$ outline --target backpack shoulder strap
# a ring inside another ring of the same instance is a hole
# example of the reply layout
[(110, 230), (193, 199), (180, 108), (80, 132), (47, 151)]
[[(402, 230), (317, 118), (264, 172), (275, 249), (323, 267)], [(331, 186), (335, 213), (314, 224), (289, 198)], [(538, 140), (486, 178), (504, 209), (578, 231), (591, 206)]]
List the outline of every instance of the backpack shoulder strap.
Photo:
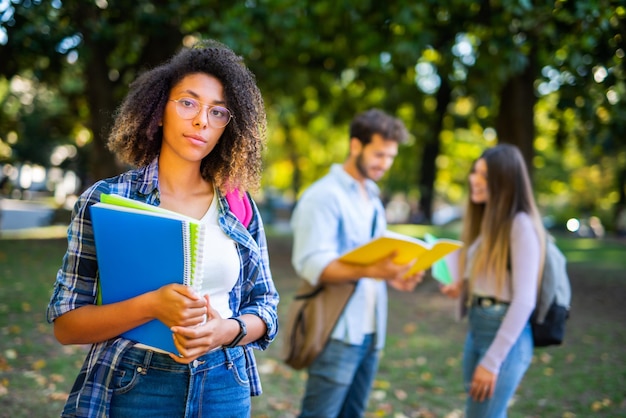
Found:
[(559, 305), (569, 306), (571, 295), (569, 280), (567, 273), (566, 262), (565, 257), (551, 237), (546, 242), (546, 246), (544, 260), (540, 278), (537, 300), (537, 317), (540, 322), (544, 319), (553, 301), (556, 300)]
[(253, 212), (248, 196), (245, 192), (241, 193), (237, 188), (224, 195), (229, 205), (231, 211), (240, 221), (247, 229), (251, 221)]
[(543, 321), (544, 318), (550, 303), (546, 303), (545, 284), (544, 276), (545, 276), (549, 267), (545, 264), (549, 262), (548, 247), (550, 244), (554, 245), (552, 236), (546, 231), (544, 232), (543, 247), (540, 256), (540, 260), (536, 295), (535, 308), (533, 313), (533, 317), (541, 316)]

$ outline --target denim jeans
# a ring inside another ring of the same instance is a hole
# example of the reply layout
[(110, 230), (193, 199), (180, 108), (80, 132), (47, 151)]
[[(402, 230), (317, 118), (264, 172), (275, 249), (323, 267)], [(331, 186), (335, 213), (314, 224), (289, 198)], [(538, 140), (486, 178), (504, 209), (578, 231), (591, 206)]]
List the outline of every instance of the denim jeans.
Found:
[(375, 347), (375, 338), (374, 333), (366, 336), (361, 345), (350, 345), (338, 340), (330, 340), (322, 352), (308, 368), (309, 375), (302, 404), (301, 418), (309, 417), (322, 418), (355, 418), (362, 417), (366, 410), (370, 391), (378, 367), (379, 351)]
[(221, 349), (208, 353), (188, 365), (181, 365), (170, 359), (168, 355), (133, 347), (125, 353), (119, 367), (114, 374), (111, 386), (113, 393), (110, 409), (110, 418), (127, 417), (148, 417), (153, 418), (168, 417), (229, 417), (238, 418), (250, 416), (250, 392), (246, 369), (245, 355), (242, 346), (229, 349)]
[[(468, 396), (466, 404), (466, 418), (506, 418), (508, 405), (531, 362), (533, 351), (532, 332), (529, 324), (527, 323), (518, 339), (514, 344), (501, 366), (497, 379), (493, 397), (482, 402), (477, 402)], [(465, 343), (463, 363), (463, 375), (465, 388), (468, 392), (475, 369), (489, 348), (508, 309), (507, 305), (497, 304), (487, 307), (473, 306), (469, 312), (469, 331)]]

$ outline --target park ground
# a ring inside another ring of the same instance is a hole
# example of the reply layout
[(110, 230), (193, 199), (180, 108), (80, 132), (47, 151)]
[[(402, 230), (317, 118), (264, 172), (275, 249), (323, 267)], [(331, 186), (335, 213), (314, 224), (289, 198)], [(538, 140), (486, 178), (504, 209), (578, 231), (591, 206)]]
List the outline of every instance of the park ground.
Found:
[[(568, 322), (566, 340), (563, 346), (536, 349), (532, 365), (519, 389), (509, 414), (510, 418), (579, 417), (626, 417), (626, 367), (623, 351), (626, 344), (626, 241), (615, 239), (600, 240), (564, 239), (558, 241), (568, 257), (573, 294), (571, 317)], [(48, 237), (36, 233), (25, 236), (5, 236), (0, 241), (0, 399), (0, 418), (57, 417), (86, 352), (86, 346), (60, 346), (53, 337), (52, 327), (45, 322), (45, 307), (67, 242), (58, 236)], [(389, 334), (380, 369), (370, 399), (368, 417), (393, 417), (460, 418), (464, 396), (460, 380), (461, 350), (466, 324), (454, 319), (455, 302), (440, 294), (435, 280), (428, 278), (412, 293), (390, 292)], [(281, 362), (281, 333), (267, 352), (256, 352), (265, 394), (253, 400), (253, 418), (291, 418), (297, 415), (306, 377), (306, 372), (292, 370)], [(298, 283), (290, 264), (291, 236), (284, 233), (270, 233), (268, 238), (273, 276), (281, 297), (279, 315), (282, 320)]]

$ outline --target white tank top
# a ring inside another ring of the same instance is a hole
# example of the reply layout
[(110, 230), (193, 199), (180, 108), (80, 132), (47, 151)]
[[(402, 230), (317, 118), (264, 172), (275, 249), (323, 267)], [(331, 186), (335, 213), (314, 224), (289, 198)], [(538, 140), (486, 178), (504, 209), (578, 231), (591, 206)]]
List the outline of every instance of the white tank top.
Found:
[(223, 318), (230, 318), (233, 313), (229, 306), (229, 293), (237, 281), (240, 271), (240, 261), (235, 242), (220, 229), (218, 221), (217, 198), (215, 195), (207, 212), (201, 220), (206, 226), (206, 233), (204, 241), (203, 258), (203, 274), (202, 287), (199, 291), (202, 296), (208, 294), (211, 306), (217, 310)]

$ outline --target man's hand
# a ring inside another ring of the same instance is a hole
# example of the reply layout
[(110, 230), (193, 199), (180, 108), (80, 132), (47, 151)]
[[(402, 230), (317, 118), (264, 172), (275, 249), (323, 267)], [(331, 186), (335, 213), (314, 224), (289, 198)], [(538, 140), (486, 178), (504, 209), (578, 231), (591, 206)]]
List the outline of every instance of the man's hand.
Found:
[(396, 255), (396, 251), (386, 257), (370, 264), (366, 267), (366, 271), (363, 277), (368, 277), (390, 281), (404, 278), (414, 263), (416, 261), (413, 261), (407, 264), (398, 264), (394, 262)]
[(420, 271), (411, 275), (401, 278), (397, 278), (387, 281), (390, 286), (397, 290), (402, 291), (408, 292), (413, 291), (418, 284), (421, 283), (425, 274), (425, 271)]

